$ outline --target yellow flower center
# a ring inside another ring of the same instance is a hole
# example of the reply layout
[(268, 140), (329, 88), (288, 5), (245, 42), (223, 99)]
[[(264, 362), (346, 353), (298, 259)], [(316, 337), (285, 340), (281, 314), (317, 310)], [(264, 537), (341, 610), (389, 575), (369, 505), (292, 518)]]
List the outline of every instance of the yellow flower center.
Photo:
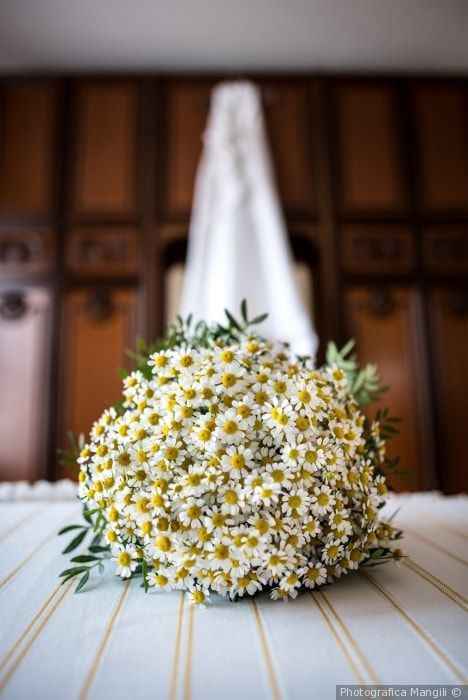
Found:
[(227, 504), (232, 505), (234, 505), (238, 503), (238, 498), (237, 493), (233, 490), (227, 490), (224, 496), (224, 500)]
[(232, 420), (229, 420), (224, 423), (223, 429), (225, 433), (231, 435), (236, 433), (238, 428), (238, 426), (236, 422)]
[(130, 565), (131, 561), (131, 557), (129, 553), (125, 551), (119, 553), (118, 557), (118, 561), (119, 565), (123, 567), (127, 567)]
[(170, 551), (171, 547), (171, 542), (169, 537), (162, 535), (160, 535), (156, 537), (155, 544), (156, 548), (160, 550), (161, 551), (166, 552)]

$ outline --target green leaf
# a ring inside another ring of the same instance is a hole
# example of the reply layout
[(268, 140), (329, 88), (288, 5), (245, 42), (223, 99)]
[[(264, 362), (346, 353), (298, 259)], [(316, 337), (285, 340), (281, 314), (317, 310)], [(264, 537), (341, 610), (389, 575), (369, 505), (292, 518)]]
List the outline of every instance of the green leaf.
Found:
[(267, 319), (269, 314), (267, 312), (256, 317), (249, 322), (249, 325), (257, 325), (262, 323)]
[(145, 559), (142, 559), (141, 565), (142, 569), (143, 581), (143, 586), (146, 594), (148, 591), (149, 586), (147, 577), (148, 571), (148, 567), (147, 563)]
[(85, 566), (80, 566), (76, 567), (73, 567), (65, 570), (60, 573), (59, 576), (60, 578), (65, 577), (63, 576), (70, 577), (75, 576), (83, 572), (88, 570), (89, 567)]
[(231, 326), (233, 326), (237, 330), (241, 332), (242, 332), (242, 328), (238, 322), (227, 309), (224, 309), (225, 314)]
[(91, 525), (93, 525), (92, 515), (99, 511), (99, 508), (89, 509), (85, 506), (83, 509), (83, 518)]
[(98, 557), (91, 555), (79, 555), (71, 559), (72, 562), (81, 563), (85, 563), (99, 561), (99, 557)]
[(355, 341), (354, 339), (350, 339), (344, 346), (341, 350), (340, 353), (342, 357), (346, 357), (352, 350), (355, 346)]
[(77, 535), (68, 545), (63, 551), (62, 554), (67, 554), (77, 548), (83, 541), (88, 531), (88, 527), (86, 529)]
[(244, 322), (247, 326), (249, 324), (248, 317), (247, 303), (246, 299), (243, 299), (241, 303), (241, 308), (240, 306), (241, 311), (241, 315)]
[(89, 547), (89, 551), (93, 553), (100, 553), (109, 552), (110, 550), (110, 545), (106, 546), (92, 545)]
[(59, 536), (76, 529), (85, 529), (86, 526), (80, 525), (70, 525), (61, 529), (58, 533)]
[(89, 579), (90, 573), (88, 570), (81, 578), (75, 590), (75, 593), (77, 593), (83, 589)]

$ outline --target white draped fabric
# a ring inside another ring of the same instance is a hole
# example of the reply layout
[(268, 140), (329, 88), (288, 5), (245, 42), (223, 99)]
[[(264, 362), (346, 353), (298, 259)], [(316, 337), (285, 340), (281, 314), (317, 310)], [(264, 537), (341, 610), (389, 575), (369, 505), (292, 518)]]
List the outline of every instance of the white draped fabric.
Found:
[(317, 339), (309, 317), (302, 303), (294, 276), (293, 264), (284, 222), (275, 186), (266, 137), (259, 94), (255, 86), (246, 82), (223, 83), (214, 90), (202, 157), (197, 175), (189, 237), (188, 258), (181, 305), (181, 315), (185, 317), (192, 312), (196, 320), (225, 321), (224, 308), (236, 313), (243, 298), (248, 300), (252, 316), (268, 311), (270, 317), (260, 329), (269, 338), (289, 341), (295, 353), (315, 355)]
[(190, 609), (182, 592), (144, 594), (137, 579), (125, 584), (110, 574), (92, 580), (87, 592), (73, 596), (71, 587), (57, 585), (57, 574), (68, 562), (60, 553), (64, 538), (56, 538), (57, 529), (79, 517), (79, 504), (67, 502), (16, 502), (0, 504), (0, 689), (6, 699), (68, 700), (88, 698), (122, 700), (186, 699), (201, 700), (334, 699), (336, 683), (468, 683), (468, 563), (466, 546), (468, 535), (468, 497), (445, 498), (435, 494), (391, 497), (386, 513), (400, 509), (395, 520), (407, 532), (402, 546), (409, 556), (399, 565), (392, 564), (364, 570), (318, 592), (307, 593), (288, 603), (273, 602), (264, 597), (232, 604), (216, 597), (207, 609)]

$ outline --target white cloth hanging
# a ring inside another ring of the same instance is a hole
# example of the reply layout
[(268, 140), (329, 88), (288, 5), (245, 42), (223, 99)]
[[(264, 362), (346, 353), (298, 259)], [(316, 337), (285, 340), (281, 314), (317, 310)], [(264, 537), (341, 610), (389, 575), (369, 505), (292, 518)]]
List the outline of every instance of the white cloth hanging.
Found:
[(225, 320), (225, 307), (237, 316), (242, 298), (248, 299), (250, 317), (268, 311), (269, 318), (259, 329), (262, 335), (274, 340), (286, 340), (296, 354), (316, 356), (317, 340), (311, 321), (303, 305), (295, 279), (292, 257), (274, 180), (262, 113), (260, 96), (256, 87), (248, 82), (229, 82), (220, 85), (213, 91), (210, 114), (204, 140), (204, 148), (197, 175), (189, 237), (188, 257), (180, 310), (182, 317), (192, 313), (195, 319), (210, 322)]

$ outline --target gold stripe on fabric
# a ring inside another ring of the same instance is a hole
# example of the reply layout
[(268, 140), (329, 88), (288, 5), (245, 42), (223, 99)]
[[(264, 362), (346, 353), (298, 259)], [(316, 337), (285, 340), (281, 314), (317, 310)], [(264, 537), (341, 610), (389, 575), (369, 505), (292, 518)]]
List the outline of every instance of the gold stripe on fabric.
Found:
[(265, 630), (256, 601), (252, 598), (251, 603), (260, 639), (261, 646), (267, 671), (268, 677), (272, 692), (272, 696), (274, 700), (281, 700), (281, 693), (274, 669), (273, 662)]
[(310, 594), (312, 599), (318, 608), (339, 648), (348, 662), (350, 667), (356, 678), (358, 684), (365, 685), (366, 681), (344, 643), (338, 634), (331, 620), (322, 603), (320, 603), (315, 593), (311, 592)]
[(27, 522), (32, 519), (39, 514), (44, 512), (44, 509), (40, 508), (27, 514), (11, 527), (0, 535), (0, 543), (7, 539), (10, 535)]
[(116, 621), (128, 594), (130, 585), (130, 579), (125, 581), (124, 588), (114, 609), (106, 627), (104, 634), (94, 659), (79, 695), (80, 700), (86, 699), (93, 682), (105, 650), (108, 644)]
[(172, 667), (170, 688), (169, 695), (169, 700), (176, 700), (178, 673), (180, 658), (181, 637), (184, 613), (184, 605), (185, 597), (183, 591), (180, 594), (177, 622), (174, 652)]
[(317, 591), (316, 594), (321, 596), (327, 605), (340, 628), (358, 657), (373, 683), (379, 685), (381, 682), (371, 665), (351, 633), (348, 627), (339, 615), (335, 608), (323, 591)]
[(409, 557), (407, 557), (401, 561), (405, 566), (430, 583), (459, 606), (465, 611), (468, 612), (468, 599), (460, 593), (457, 592), (446, 583), (423, 567)]
[(19, 637), (8, 650), (0, 662), (0, 671), (1, 673), (10, 660), (15, 652), (27, 636), (35, 624), (56, 594), (62, 585), (60, 582), (48, 597), (34, 616), (33, 618)]
[(382, 596), (386, 598), (404, 619), (439, 658), (451, 671), (460, 683), (468, 684), (468, 677), (465, 677), (463, 673), (439, 646), (435, 643), (427, 632), (400, 606), (389, 592), (368, 573), (361, 569), (361, 575), (368, 579), (371, 584), (380, 592)]
[(70, 582), (64, 586), (63, 593), (59, 595), (38, 626), (36, 630), (8, 670), (4, 677), (0, 681), (0, 691), (3, 690), (24, 658), (39, 635), (61, 603), (71, 588), (72, 582)]
[(458, 528), (454, 528), (450, 525), (446, 525), (445, 523), (437, 523), (437, 526), (455, 535), (464, 539), (468, 539), (468, 534), (467, 532), (463, 532), (457, 529)]
[(433, 548), (448, 556), (459, 563), (468, 566), (468, 561), (460, 557), (433, 540), (425, 535), (424, 535), (419, 532), (414, 530), (409, 530), (405, 525), (405, 531), (416, 537), (418, 539), (424, 542)]
[(195, 611), (195, 606), (190, 604), (189, 612), (187, 642), (187, 648), (185, 668), (184, 679), (184, 700), (190, 700), (191, 694), (191, 675), (193, 651), (193, 631)]
[(39, 544), (30, 554), (26, 557), (4, 578), (0, 582), (0, 589), (1, 589), (14, 578), (19, 571), (51, 540), (57, 536), (55, 530), (43, 540)]

